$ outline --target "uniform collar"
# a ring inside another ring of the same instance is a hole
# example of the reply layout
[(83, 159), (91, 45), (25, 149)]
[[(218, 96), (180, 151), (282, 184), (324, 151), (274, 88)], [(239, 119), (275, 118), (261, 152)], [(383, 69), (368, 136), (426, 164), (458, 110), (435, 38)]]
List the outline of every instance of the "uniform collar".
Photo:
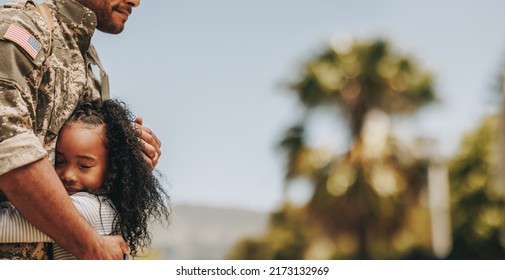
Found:
[(90, 44), (91, 38), (93, 35), (97, 25), (97, 21), (95, 13), (75, 0), (48, 0), (44, 3), (59, 14), (58, 18), (65, 24), (75, 33), (75, 37), (82, 53), (85, 53), (88, 49)]

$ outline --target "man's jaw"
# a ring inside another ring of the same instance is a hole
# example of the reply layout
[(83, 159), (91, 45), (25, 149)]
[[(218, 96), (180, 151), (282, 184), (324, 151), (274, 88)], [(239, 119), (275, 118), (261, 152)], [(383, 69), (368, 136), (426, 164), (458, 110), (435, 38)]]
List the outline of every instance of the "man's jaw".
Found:
[(128, 5), (118, 5), (113, 8), (113, 12), (115, 12), (121, 15), (124, 19), (125, 22), (131, 14), (132, 12), (132, 8)]

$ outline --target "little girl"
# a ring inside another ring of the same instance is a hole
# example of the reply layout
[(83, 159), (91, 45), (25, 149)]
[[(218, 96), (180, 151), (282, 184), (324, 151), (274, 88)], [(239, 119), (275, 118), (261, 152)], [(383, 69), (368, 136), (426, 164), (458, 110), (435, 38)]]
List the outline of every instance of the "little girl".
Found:
[[(113, 100), (97, 101), (80, 104), (60, 131), (56, 148), (55, 170), (77, 208), (87, 221), (102, 235), (121, 235), (129, 246), (131, 255), (135, 256), (139, 250), (149, 246), (151, 241), (147, 223), (153, 220), (168, 220), (170, 213), (167, 203), (168, 197), (157, 178), (152, 173), (143, 156), (137, 132), (133, 128), (131, 114), (122, 103)], [(0, 243), (50, 241), (50, 239), (32, 226), (12, 207), (7, 210), (4, 206), (0, 215)], [(52, 256), (56, 259), (67, 259), (74, 258), (67, 251), (55, 243)]]

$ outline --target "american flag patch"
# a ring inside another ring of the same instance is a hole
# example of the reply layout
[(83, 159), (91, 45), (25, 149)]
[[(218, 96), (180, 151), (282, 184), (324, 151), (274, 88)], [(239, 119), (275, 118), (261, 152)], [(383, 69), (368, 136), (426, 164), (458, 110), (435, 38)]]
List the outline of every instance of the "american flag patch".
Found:
[(41, 44), (27, 31), (24, 28), (11, 24), (6, 32), (3, 37), (17, 44), (24, 50), (34, 59), (38, 53), (41, 48)]

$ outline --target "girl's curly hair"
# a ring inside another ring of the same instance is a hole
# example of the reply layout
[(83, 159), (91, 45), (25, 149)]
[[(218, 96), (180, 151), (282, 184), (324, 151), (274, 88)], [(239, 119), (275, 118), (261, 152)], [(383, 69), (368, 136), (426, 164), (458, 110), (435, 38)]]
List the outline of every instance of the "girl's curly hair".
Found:
[(148, 229), (149, 222), (157, 219), (161, 221), (168, 221), (170, 214), (168, 203), (169, 197), (162, 187), (158, 178), (154, 175), (143, 156), (139, 134), (132, 125), (133, 117), (131, 113), (123, 102), (110, 99), (105, 101), (100, 100), (80, 103), (66, 124), (78, 122), (94, 126), (105, 124), (106, 136), (104, 142), (108, 155), (108, 167), (102, 188), (94, 194), (107, 196), (111, 201), (116, 212), (114, 234), (121, 234), (129, 246), (131, 255), (135, 256), (140, 248), (150, 247), (151, 241), (151, 235)]

